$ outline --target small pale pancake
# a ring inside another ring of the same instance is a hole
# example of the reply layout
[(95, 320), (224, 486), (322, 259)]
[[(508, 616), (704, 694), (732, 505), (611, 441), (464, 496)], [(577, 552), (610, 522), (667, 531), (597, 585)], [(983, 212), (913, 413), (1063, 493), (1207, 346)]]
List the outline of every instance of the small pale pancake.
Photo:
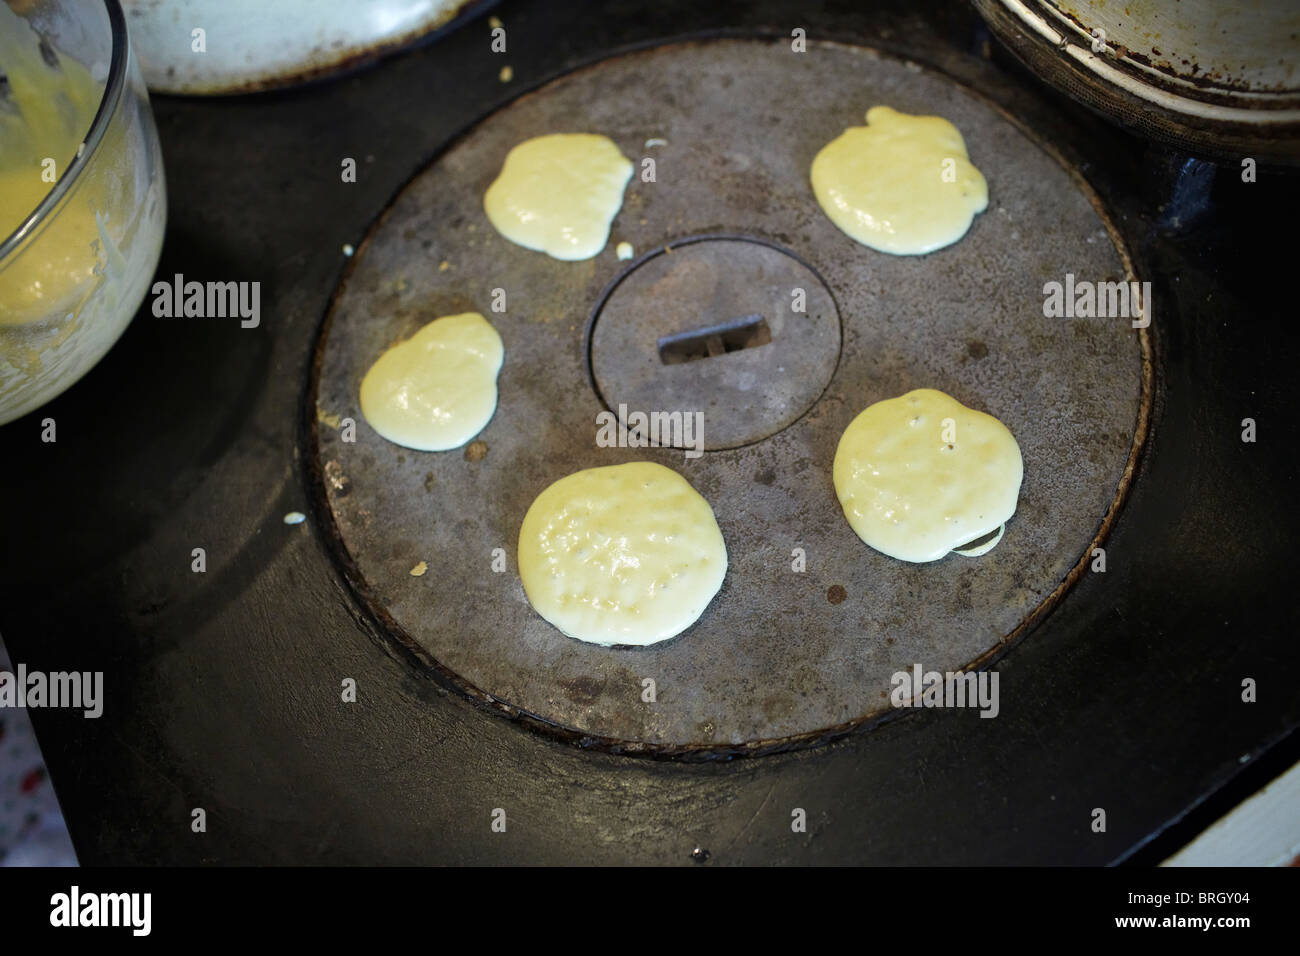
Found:
[(853, 239), (876, 250), (897, 255), (925, 254), (952, 244), (966, 234), (975, 216), (987, 207), (988, 191), (984, 177), (969, 159), (963, 136), (952, 123), (940, 117), (903, 114), (882, 105), (868, 110), (866, 127), (851, 127), (817, 153), (811, 167), (811, 182), (818, 202), (834, 224)]
[(592, 134), (551, 134), (524, 141), (510, 150), (500, 174), (485, 193), (484, 206), (488, 218), (501, 235), (512, 242), (562, 260), (583, 260), (593, 257), (606, 246), (612, 221), (622, 206), (624, 191), (634, 166), (608, 137)]
[(360, 390), (361, 409), (367, 421), (376, 432), (389, 441), (420, 451), (442, 451), (460, 447), (479, 433), (493, 417), (497, 402), (497, 375), (503, 362), (504, 348), (499, 335), (480, 313), (467, 313), (439, 318), (422, 327), (413, 337), (388, 349), (373, 365), (363, 379)]
[(653, 462), (636, 462), (579, 471), (555, 482), (537, 497), (524, 518), (519, 537), (518, 560), (524, 590), (535, 611), (566, 635), (598, 645), (649, 645), (672, 638), (693, 624), (703, 613), (721, 586), (728, 566), (725, 543), (709, 503), (677, 472)]
[[(967, 407), (939, 390), (922, 389), (871, 405), (851, 422), (840, 439), (833, 465), (833, 479), (838, 499), (853, 530), (871, 547), (893, 557), (912, 562), (931, 562), (1001, 527), (1015, 512), (1024, 469), (1019, 446), (1011, 433), (998, 419)], [(970, 550), (967, 556), (983, 555), (1002, 539), (1000, 533), (993, 542)]]

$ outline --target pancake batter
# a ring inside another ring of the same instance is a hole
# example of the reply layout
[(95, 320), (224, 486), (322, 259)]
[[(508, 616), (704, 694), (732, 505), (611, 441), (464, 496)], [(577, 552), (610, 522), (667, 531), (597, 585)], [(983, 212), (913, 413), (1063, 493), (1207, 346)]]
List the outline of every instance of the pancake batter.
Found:
[(507, 156), (502, 171), (484, 195), (484, 208), (494, 227), (509, 241), (563, 260), (584, 260), (596, 255), (606, 246), (612, 221), (621, 208), (625, 188), (634, 166), (608, 137), (591, 134), (552, 134), (529, 139), (513, 148)]
[(969, 160), (963, 136), (951, 122), (936, 116), (913, 116), (879, 105), (866, 112), (866, 127), (851, 127), (817, 153), (811, 168), (811, 182), (818, 202), (834, 224), (853, 239), (876, 250), (897, 255), (916, 255), (931, 252), (956, 242), (967, 232), (975, 215), (987, 208), (988, 194), (985, 178)]
[[(57, 50), (50, 54), (57, 65), (51, 65), (41, 53), (40, 36), (5, 4), (0, 4), (0, 69), (8, 85), (0, 99), (0, 241), (18, 229), (65, 173), (93, 123), (103, 88), (80, 62)], [(38, 254), (24, 255), (8, 263), (0, 290), (0, 325), (20, 325), (49, 318), (52, 314), (72, 308), (84, 298), (93, 283), (92, 271), (99, 260), (91, 245), (100, 239), (100, 226), (87, 203), (73, 201), (44, 225), (44, 239)]]
[(518, 558), (524, 591), (536, 612), (568, 636), (599, 645), (649, 645), (672, 638), (696, 622), (721, 587), (728, 566), (725, 543), (709, 503), (677, 472), (652, 462), (635, 462), (580, 471), (557, 481), (540, 494), (526, 513), (520, 532)]
[(411, 339), (393, 346), (376, 361), (362, 381), (360, 392), (362, 412), (373, 429), (389, 441), (420, 451), (444, 451), (465, 445), (487, 425), (494, 413), (497, 401), (497, 377), (505, 354), (499, 334), (478, 312), (438, 318), (423, 327)]
[[(1015, 513), (1023, 471), (1019, 446), (1009, 430), (994, 417), (967, 407), (937, 389), (921, 389), (872, 405), (857, 416), (842, 434), (834, 460), (833, 479), (838, 499), (853, 530), (870, 546), (897, 559), (914, 562), (934, 562), (954, 550), (971, 557), (986, 553), (1001, 540), (1003, 524)], [(996, 536), (989, 542), (978, 541), (996, 530)]]

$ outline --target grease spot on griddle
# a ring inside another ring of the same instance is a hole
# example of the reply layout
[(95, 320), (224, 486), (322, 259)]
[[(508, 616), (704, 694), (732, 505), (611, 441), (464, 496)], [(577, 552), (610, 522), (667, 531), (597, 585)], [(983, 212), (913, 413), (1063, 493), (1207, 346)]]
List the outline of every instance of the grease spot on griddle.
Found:
[(586, 705), (595, 703), (601, 696), (602, 684), (595, 679), (587, 676), (582, 676), (561, 683), (567, 696), (576, 703)]
[(765, 698), (762, 702), (763, 711), (768, 718), (774, 720), (785, 718), (793, 714), (795, 708), (794, 701), (789, 697), (772, 696)]

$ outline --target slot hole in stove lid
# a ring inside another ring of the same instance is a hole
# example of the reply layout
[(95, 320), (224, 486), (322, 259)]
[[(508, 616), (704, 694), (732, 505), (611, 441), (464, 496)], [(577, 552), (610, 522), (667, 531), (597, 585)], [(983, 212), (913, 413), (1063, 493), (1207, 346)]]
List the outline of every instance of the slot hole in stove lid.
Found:
[(724, 323), (662, 337), (658, 341), (659, 356), (663, 364), (668, 365), (700, 360), (769, 344), (772, 340), (771, 329), (760, 314), (752, 314)]

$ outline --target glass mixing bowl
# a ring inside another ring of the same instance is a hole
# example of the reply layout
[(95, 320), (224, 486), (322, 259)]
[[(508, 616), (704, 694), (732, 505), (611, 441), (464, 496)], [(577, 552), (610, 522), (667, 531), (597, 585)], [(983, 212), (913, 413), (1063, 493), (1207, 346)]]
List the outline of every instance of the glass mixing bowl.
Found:
[(142, 77), (128, 40), (125, 19), (117, 0), (0, 0), (0, 238), (0, 302), (0, 424), (13, 420), (52, 399), (84, 375), (118, 339), (143, 301), (159, 258), (166, 220), (165, 184), (159, 144)]

